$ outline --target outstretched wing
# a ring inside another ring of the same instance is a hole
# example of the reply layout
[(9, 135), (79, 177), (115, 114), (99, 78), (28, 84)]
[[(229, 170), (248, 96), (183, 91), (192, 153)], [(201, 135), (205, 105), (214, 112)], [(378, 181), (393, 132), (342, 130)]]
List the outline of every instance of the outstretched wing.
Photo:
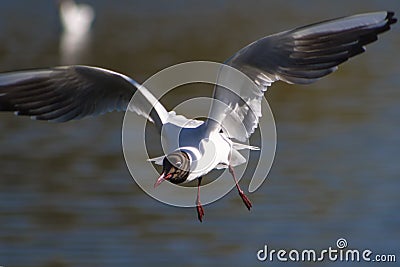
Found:
[(252, 92), (243, 87), (244, 93), (240, 95), (235, 94), (228, 90), (217, 86), (214, 92), (214, 98), (221, 101), (231, 108), (222, 113), (219, 108), (211, 109), (210, 116), (213, 120), (207, 121), (208, 131), (219, 131), (221, 127), (225, 129), (230, 137), (244, 141), (254, 132), (258, 125), (259, 117), (261, 117), (261, 101), (263, 94), (272, 83), (278, 80), (296, 84), (306, 84), (314, 82), (322, 77), (335, 71), (338, 65), (352, 57), (365, 51), (365, 45), (377, 40), (377, 35), (390, 29), (390, 25), (396, 22), (393, 12), (375, 12), (336, 19), (306, 26), (265, 37), (250, 44), (239, 51), (225, 62), (249, 76), (260, 89)]
[[(65, 66), (56, 68), (10, 72), (0, 74), (0, 111), (13, 111), (18, 115), (30, 116), (34, 119), (61, 122), (82, 118), (88, 116), (100, 115), (112, 111), (123, 111), (128, 108), (145, 117), (156, 124), (159, 128), (168, 119), (168, 112), (148, 90), (127, 76), (109, 70), (86, 66)], [(135, 93), (135, 100), (132, 105), (128, 104)]]

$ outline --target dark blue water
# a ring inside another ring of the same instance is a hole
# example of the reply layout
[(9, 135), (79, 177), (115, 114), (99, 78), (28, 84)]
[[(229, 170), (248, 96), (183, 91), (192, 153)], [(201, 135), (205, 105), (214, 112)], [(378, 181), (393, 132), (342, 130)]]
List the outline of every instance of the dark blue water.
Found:
[[(400, 261), (400, 195), (400, 119), (400, 59), (398, 51), (400, 44), (399, 25), (395, 25), (392, 31), (382, 36), (378, 42), (368, 47), (367, 53), (345, 64), (338, 72), (311, 86), (291, 86), (280, 83), (274, 85), (266, 94), (276, 120), (278, 136), (276, 159), (267, 180), (259, 190), (249, 195), (255, 208), (248, 213), (235, 191), (213, 204), (205, 206), (205, 223), (198, 223), (194, 209), (170, 207), (151, 199), (132, 180), (124, 161), (121, 144), (122, 114), (112, 114), (64, 124), (54, 124), (16, 117), (11, 114), (0, 114), (0, 266), (205, 266), (245, 266), (278, 265), (278, 261), (259, 263), (255, 253), (266, 244), (273, 249), (326, 249), (342, 237), (347, 239), (350, 248), (369, 249), (375, 253), (395, 254)], [(307, 23), (360, 12), (389, 9), (400, 13), (400, 1), (306, 1), (191, 1), (167, 1), (86, 1), (93, 5), (97, 14), (89, 46), (76, 63), (102, 66), (122, 72), (141, 82), (158, 71), (173, 64), (191, 60), (223, 61), (243, 46), (265, 35)], [(61, 29), (54, 1), (0, 1), (0, 71), (37, 67), (61, 65), (60, 41)], [(317, 265), (342, 266), (346, 263), (325, 261)], [(297, 264), (281, 263), (282, 266), (307, 266), (316, 264), (302, 262)], [(249, 181), (244, 178), (241, 182), (246, 189)], [(386, 263), (381, 266), (396, 266)]]

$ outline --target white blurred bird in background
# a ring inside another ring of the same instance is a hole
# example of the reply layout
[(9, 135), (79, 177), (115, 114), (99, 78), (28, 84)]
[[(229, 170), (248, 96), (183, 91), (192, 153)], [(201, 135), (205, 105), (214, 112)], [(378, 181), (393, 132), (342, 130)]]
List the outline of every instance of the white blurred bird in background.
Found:
[(60, 44), (61, 64), (78, 64), (82, 57), (87, 51), (89, 45), (91, 28), (95, 17), (94, 9), (89, 4), (78, 4), (72, 0), (58, 0), (60, 20), (62, 25), (63, 31), (61, 38)]

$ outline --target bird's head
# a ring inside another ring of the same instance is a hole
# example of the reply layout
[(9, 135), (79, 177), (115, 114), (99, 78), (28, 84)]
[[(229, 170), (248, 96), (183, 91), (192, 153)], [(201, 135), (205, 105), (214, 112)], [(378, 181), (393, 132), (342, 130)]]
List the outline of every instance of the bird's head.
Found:
[(166, 156), (163, 161), (163, 169), (161, 174), (154, 185), (155, 188), (164, 181), (166, 180), (170, 182), (175, 184), (179, 184), (185, 182), (189, 175), (190, 169), (190, 161), (189, 157), (187, 153), (183, 151), (176, 151)]

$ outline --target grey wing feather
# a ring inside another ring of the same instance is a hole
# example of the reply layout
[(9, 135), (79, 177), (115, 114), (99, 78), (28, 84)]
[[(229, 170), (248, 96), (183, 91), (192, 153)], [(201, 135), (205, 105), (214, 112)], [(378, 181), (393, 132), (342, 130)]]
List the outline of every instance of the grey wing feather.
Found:
[[(130, 109), (147, 118), (158, 125), (162, 125), (168, 116), (167, 112), (149, 91), (128, 77), (118, 73), (100, 68), (85, 66), (68, 66), (48, 69), (20, 71), (0, 74), (0, 111), (13, 111), (18, 115), (30, 116), (34, 119), (61, 122), (82, 118), (88, 116), (100, 115), (107, 112), (126, 110), (133, 95), (137, 93), (138, 99)], [(149, 115), (152, 106), (154, 108)]]
[[(219, 116), (221, 126), (214, 122), (208, 121), (207, 124), (211, 131), (223, 128), (232, 129), (229, 133), (230, 137), (243, 141), (247, 139), (258, 126), (258, 122), (260, 115), (262, 95), (273, 82), (279, 80), (296, 84), (306, 84), (311, 83), (335, 71), (338, 65), (352, 57), (366, 51), (364, 46), (376, 40), (378, 35), (390, 29), (390, 25), (396, 22), (393, 12), (375, 12), (336, 19), (318, 23), (265, 37), (243, 48), (226, 61), (227, 65), (233, 66), (247, 75), (258, 85), (259, 90), (251, 95), (247, 92), (240, 96), (230, 93), (225, 89), (217, 86), (214, 92), (214, 98), (221, 100), (232, 107), (223, 117)], [(238, 129), (243, 129), (244, 124), (245, 131)]]
[(281, 80), (291, 83), (302, 84), (306, 84), (311, 83), (324, 76), (336, 70), (337, 65), (344, 62), (350, 58), (365, 51), (365, 45), (377, 40), (377, 35), (390, 29), (390, 25), (396, 22), (393, 12), (378, 12), (358, 15), (322, 22), (273, 35), (259, 40), (242, 49), (227, 62), (228, 65), (234, 66), (248, 73), (255, 80), (259, 79), (258, 75), (264, 75), (272, 81)]

